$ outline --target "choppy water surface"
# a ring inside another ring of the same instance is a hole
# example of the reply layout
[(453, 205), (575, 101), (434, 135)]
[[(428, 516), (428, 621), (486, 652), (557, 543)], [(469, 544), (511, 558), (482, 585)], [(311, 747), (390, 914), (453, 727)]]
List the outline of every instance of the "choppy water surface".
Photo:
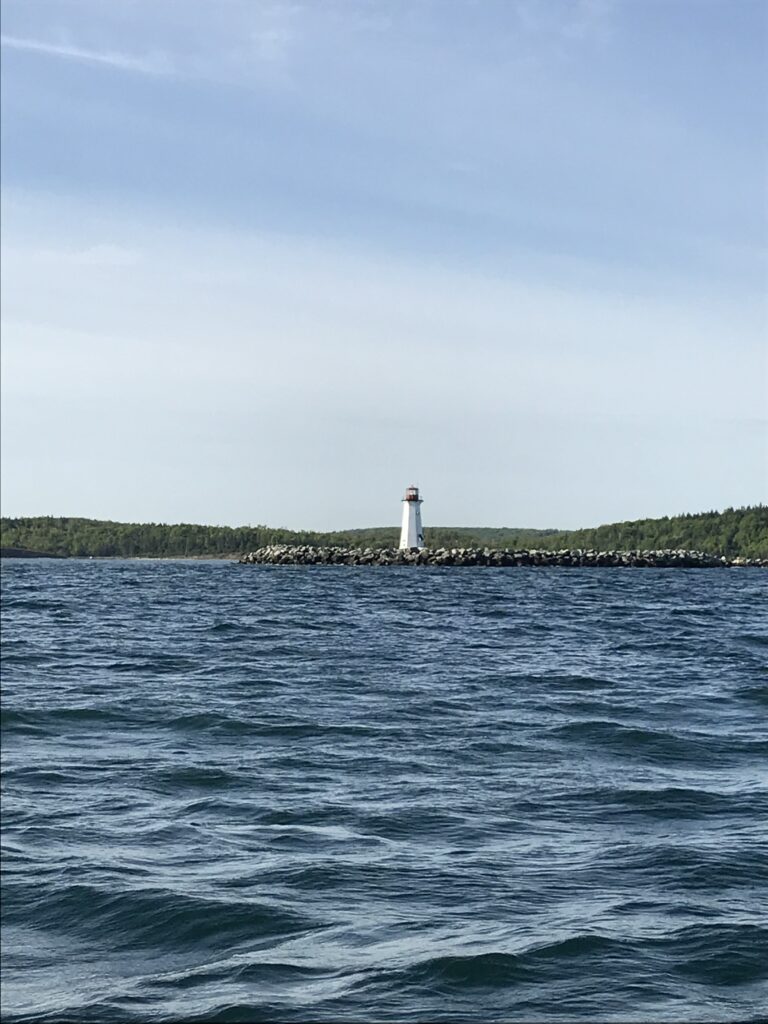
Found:
[(3, 999), (5, 1020), (125, 1021), (758, 1020), (768, 1004), (768, 948), (766, 600), (768, 573), (757, 570), (382, 569), (249, 567), (223, 563), (14, 561), (4, 563), (4, 798)]

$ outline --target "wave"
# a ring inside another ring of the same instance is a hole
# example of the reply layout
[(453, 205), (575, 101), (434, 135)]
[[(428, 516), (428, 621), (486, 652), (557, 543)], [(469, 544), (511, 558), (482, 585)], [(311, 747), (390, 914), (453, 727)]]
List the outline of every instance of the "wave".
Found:
[(748, 643), (761, 647), (765, 647), (768, 646), (768, 634), (760, 633), (746, 633), (741, 634), (740, 639), (744, 640)]
[[(738, 794), (686, 787), (662, 786), (657, 788), (607, 787), (564, 792), (559, 798), (565, 801), (599, 809), (602, 817), (606, 814), (640, 816), (656, 819), (692, 819), (712, 817), (722, 817), (726, 819), (745, 816), (749, 818), (768, 812), (768, 792), (742, 792)], [(552, 799), (559, 799), (556, 794)]]
[(460, 955), (446, 955), (423, 959), (402, 969), (380, 972), (359, 982), (360, 987), (381, 983), (383, 974), (394, 988), (430, 990), (448, 995), (469, 989), (504, 989), (524, 984), (550, 981), (556, 977), (578, 977), (582, 972), (620, 970), (649, 956), (682, 978), (724, 986), (751, 984), (768, 979), (768, 929), (751, 925), (702, 924), (688, 926), (655, 937), (620, 937), (594, 933), (579, 933), (517, 952), (488, 952)]
[(29, 713), (6, 707), (0, 708), (0, 727), (6, 736), (16, 733), (23, 735), (42, 735), (46, 734), (46, 728), (40, 721), (36, 720), (37, 716), (33, 713)]
[(150, 657), (140, 656), (106, 662), (103, 667), (108, 672), (158, 675), (184, 673), (194, 670), (199, 665), (195, 658), (188, 656), (181, 656), (158, 653)]
[(14, 612), (21, 611), (37, 611), (72, 612), (72, 606), (60, 601), (42, 598), (22, 598), (6, 597), (3, 602), (3, 607), (4, 613), (10, 617)]
[(2, 907), (4, 923), (24, 923), (31, 918), (37, 926), (107, 941), (111, 947), (123, 950), (145, 948), (178, 949), (200, 947), (205, 949), (230, 948), (236, 943), (279, 938), (316, 929), (319, 923), (308, 916), (268, 902), (254, 903), (244, 899), (232, 900), (217, 899), (160, 889), (105, 890), (90, 884), (76, 884), (59, 887), (15, 883), (6, 887)]
[(631, 757), (639, 756), (645, 759), (663, 762), (710, 762), (716, 755), (743, 754), (758, 755), (768, 753), (768, 743), (761, 740), (747, 740), (727, 735), (688, 732), (684, 734), (649, 727), (633, 726), (605, 719), (589, 719), (548, 728), (549, 735), (562, 740), (591, 744), (597, 749)]
[(616, 687), (616, 682), (610, 679), (599, 676), (572, 674), (559, 674), (555, 673), (550, 675), (534, 675), (527, 678), (532, 682), (543, 683), (548, 687), (557, 689), (581, 691), (586, 690), (597, 690), (612, 689)]
[[(553, 971), (573, 971), (575, 961), (602, 962), (620, 952), (627, 956), (630, 948), (628, 943), (596, 934), (577, 934), (519, 952), (498, 951), (459, 955), (444, 955), (423, 959), (396, 971), (382, 972), (393, 986), (401, 986), (409, 990), (424, 989), (445, 994), (468, 989), (504, 989), (522, 984), (544, 980)], [(380, 975), (359, 983), (364, 986), (374, 981), (379, 984), (382, 979)]]
[(670, 965), (676, 974), (703, 983), (729, 987), (768, 980), (768, 928), (754, 925), (702, 924), (685, 927), (667, 936), (646, 940), (646, 946), (664, 952), (673, 959)]
[(245, 784), (243, 778), (237, 773), (222, 768), (196, 764), (194, 765), (173, 765), (155, 770), (147, 780), (151, 785), (165, 789), (176, 790), (185, 790), (190, 788), (219, 790), (226, 789)]
[(768, 706), (768, 684), (757, 683), (739, 687), (734, 692), (735, 697), (754, 702), (763, 706)]
[(59, 726), (97, 724), (107, 727), (120, 723), (124, 725), (136, 722), (136, 718), (130, 714), (128, 705), (121, 709), (110, 707), (95, 707), (91, 705), (83, 705), (78, 707), (72, 707), (23, 709), (3, 708), (0, 712), (0, 722), (3, 732), (9, 735), (16, 733), (24, 735), (48, 735), (55, 734)]
[(321, 722), (290, 722), (270, 720), (265, 718), (255, 719), (226, 715), (218, 712), (207, 712), (180, 715), (171, 718), (163, 723), (165, 727), (180, 731), (229, 733), (235, 735), (248, 735), (280, 739), (316, 738), (320, 736), (374, 736), (380, 731), (375, 725), (341, 724)]
[(604, 877), (606, 871), (627, 873), (637, 887), (647, 886), (651, 882), (659, 892), (665, 891), (711, 893), (721, 896), (724, 892), (746, 886), (768, 885), (768, 864), (759, 845), (747, 847), (742, 843), (711, 848), (700, 845), (664, 842), (658, 842), (650, 846), (638, 846), (634, 844), (614, 844), (607, 847), (595, 858), (592, 866), (600, 877)]

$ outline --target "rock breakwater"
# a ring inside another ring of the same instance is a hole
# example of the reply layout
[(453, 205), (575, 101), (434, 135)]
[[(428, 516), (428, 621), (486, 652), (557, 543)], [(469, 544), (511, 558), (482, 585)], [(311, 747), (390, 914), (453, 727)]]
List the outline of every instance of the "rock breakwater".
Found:
[(747, 566), (768, 568), (768, 559), (725, 558), (688, 550), (620, 551), (574, 550), (519, 550), (483, 548), (428, 548), (417, 550), (270, 545), (245, 554), (239, 560), (240, 564), (274, 565), (421, 566), (473, 566), (507, 567), (526, 566), (578, 567), (725, 568)]

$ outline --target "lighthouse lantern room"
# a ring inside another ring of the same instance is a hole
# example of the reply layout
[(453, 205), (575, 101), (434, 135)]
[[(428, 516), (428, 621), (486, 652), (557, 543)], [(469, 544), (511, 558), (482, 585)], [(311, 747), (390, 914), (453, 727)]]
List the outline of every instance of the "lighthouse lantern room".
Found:
[(413, 485), (407, 488), (403, 502), (403, 509), (402, 524), (399, 547), (401, 549), (420, 549), (425, 546), (421, 518), (421, 509), (422, 499), (420, 499), (418, 488)]

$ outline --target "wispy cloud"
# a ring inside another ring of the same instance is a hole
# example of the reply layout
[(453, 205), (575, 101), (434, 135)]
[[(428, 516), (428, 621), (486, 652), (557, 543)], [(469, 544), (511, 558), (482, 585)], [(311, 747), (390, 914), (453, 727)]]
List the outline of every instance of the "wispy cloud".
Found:
[(43, 264), (58, 265), (122, 268), (136, 265), (140, 259), (139, 253), (134, 249), (107, 243), (102, 243), (81, 248), (44, 248), (39, 250), (34, 254)]
[(110, 50), (94, 50), (63, 43), (53, 43), (40, 40), (3, 35), (0, 40), (3, 46), (14, 49), (67, 59), (76, 60), (105, 65), (116, 69), (152, 75), (168, 75), (174, 73), (174, 67), (167, 55), (162, 53), (154, 53), (143, 55), (132, 55)]
[(303, 3), (291, 2), (278, 2), (273, 1), (261, 4), (249, 11), (252, 27), (248, 34), (251, 45), (251, 55), (256, 57), (258, 61), (273, 64), (285, 61), (297, 39), (299, 20), (307, 13)]

